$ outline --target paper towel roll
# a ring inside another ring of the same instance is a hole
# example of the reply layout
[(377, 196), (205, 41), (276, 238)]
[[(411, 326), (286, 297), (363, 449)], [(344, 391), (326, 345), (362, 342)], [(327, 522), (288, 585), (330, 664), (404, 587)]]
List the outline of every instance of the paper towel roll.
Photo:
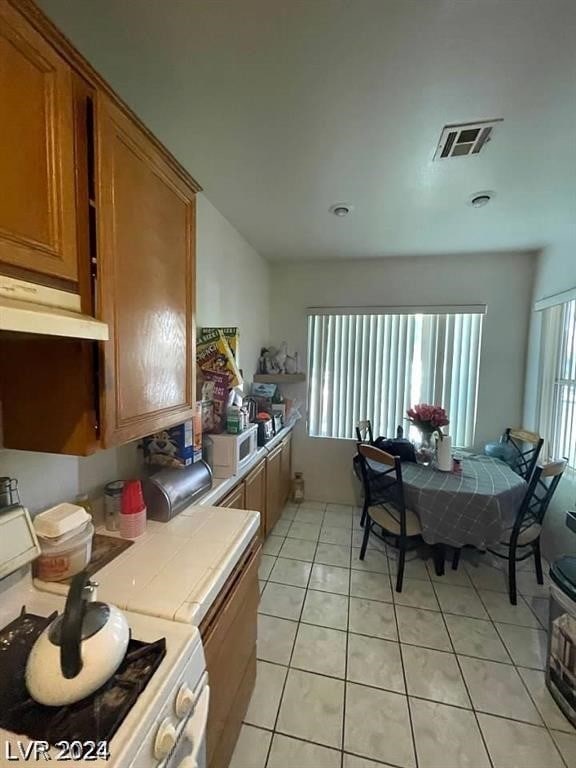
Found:
[(452, 437), (446, 434), (441, 440), (437, 438), (437, 466), (439, 470), (447, 472), (452, 470)]

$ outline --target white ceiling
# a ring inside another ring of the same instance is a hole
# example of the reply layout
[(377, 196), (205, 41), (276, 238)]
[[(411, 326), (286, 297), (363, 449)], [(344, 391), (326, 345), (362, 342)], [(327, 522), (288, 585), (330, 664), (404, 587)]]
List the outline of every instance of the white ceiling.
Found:
[[(198, 180), (214, 204), (262, 254), (272, 259), (359, 257), (536, 248), (576, 238), (576, 0), (98, 0), (42, 0), (40, 4)], [(503, 117), (493, 140), (478, 157), (431, 162), (444, 123)], [(465, 204), (472, 192), (489, 189), (497, 192), (493, 203), (476, 210)], [(327, 212), (337, 200), (353, 203), (354, 212), (342, 221)]]

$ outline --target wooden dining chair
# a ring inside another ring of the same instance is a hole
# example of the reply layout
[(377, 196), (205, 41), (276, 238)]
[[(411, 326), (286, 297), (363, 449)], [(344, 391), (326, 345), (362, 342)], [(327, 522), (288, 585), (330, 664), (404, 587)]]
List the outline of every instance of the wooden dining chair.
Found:
[(505, 443), (514, 448), (514, 470), (529, 483), (538, 460), (544, 441), (539, 434), (520, 428), (509, 428), (505, 429), (504, 438)]
[(384, 535), (388, 534), (397, 540), (399, 553), (396, 591), (401, 593), (402, 589), (406, 552), (408, 544), (421, 537), (422, 531), (419, 519), (415, 512), (406, 508), (404, 497), (401, 463), (399, 458), (366, 443), (359, 443), (358, 447), (364, 490), (364, 499), (363, 516), (365, 520), (364, 533), (359, 559), (364, 560), (370, 534), (374, 525), (381, 526)]
[[(508, 585), (511, 605), (517, 605), (516, 564), (532, 556), (534, 557), (537, 582), (543, 584), (543, 576), (540, 547), (540, 537), (546, 512), (567, 464), (567, 458), (535, 468), (527, 489), (519, 507), (513, 526), (505, 532), (498, 548), (487, 548), (493, 555), (508, 560)], [(456, 549), (453, 562), (453, 569), (457, 568), (460, 552)]]

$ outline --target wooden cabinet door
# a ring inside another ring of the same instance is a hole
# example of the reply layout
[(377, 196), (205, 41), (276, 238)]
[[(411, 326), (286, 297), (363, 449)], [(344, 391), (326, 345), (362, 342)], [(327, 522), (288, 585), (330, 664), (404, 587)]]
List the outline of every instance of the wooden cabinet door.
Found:
[(255, 541), (249, 548), (227, 581), (200, 626), (211, 692), (206, 737), (206, 765), (210, 768), (227, 768), (254, 688), (256, 668), (257, 611), (259, 602), (258, 571), (260, 560), (260, 545)]
[(239, 509), (245, 509), (245, 487), (243, 482), (238, 485), (232, 491), (219, 502), (218, 506)]
[(281, 497), (281, 460), (282, 446), (280, 445), (271, 451), (266, 460), (266, 523), (265, 525), (266, 535), (268, 535), (276, 523), (279, 518), (283, 508)]
[(77, 260), (72, 70), (56, 52), (6, 0), (0, 1), (0, 272), (4, 264), (41, 274), (76, 281), (78, 272)]
[(281, 505), (284, 506), (290, 496), (292, 475), (291, 468), (292, 450), (292, 442), (291, 435), (289, 435), (282, 441), (281, 448), (281, 468), (280, 491)]
[(141, 129), (107, 96), (99, 94), (96, 107), (98, 253), (99, 267), (98, 290), (101, 318), (109, 323), (111, 339), (102, 345), (104, 366), (103, 439), (105, 446), (139, 438), (191, 418), (194, 404), (195, 302), (195, 194)]
[(252, 510), (260, 512), (260, 533), (263, 538), (266, 534), (265, 524), (266, 510), (266, 463), (263, 459), (246, 477), (244, 482), (245, 488), (245, 509)]

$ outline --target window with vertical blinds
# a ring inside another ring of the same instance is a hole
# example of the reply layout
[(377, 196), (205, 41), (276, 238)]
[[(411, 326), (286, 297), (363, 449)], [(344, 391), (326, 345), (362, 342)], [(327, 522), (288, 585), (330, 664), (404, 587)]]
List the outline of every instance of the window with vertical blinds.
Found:
[(484, 306), (439, 313), (437, 308), (410, 310), (312, 309), (308, 311), (308, 369), (309, 375), (308, 434), (316, 437), (355, 438), (355, 425), (361, 419), (371, 419), (375, 435), (394, 436), (398, 425), (407, 426), (405, 416), (407, 408), (421, 402), (442, 405), (447, 410), (450, 420), (449, 431), (456, 446), (470, 446), (474, 441), (483, 314)]
[(543, 314), (542, 355), (542, 368), (540, 390), (540, 415), (539, 430), (546, 442), (546, 451), (551, 458), (567, 457), (571, 467), (576, 468), (576, 298), (545, 309)]

